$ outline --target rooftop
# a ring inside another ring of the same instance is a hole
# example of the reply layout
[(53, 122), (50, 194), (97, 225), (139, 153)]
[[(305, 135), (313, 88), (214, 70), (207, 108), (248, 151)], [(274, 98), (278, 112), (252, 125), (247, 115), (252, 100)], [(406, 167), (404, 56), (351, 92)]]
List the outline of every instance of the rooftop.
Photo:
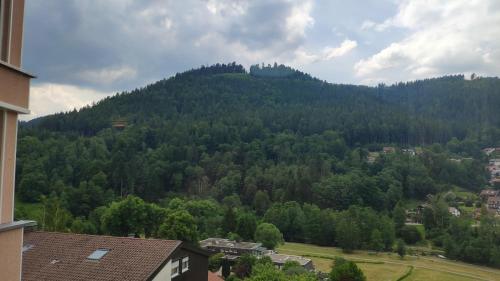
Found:
[(200, 241), (200, 247), (205, 248), (209, 246), (221, 247), (226, 248), (251, 249), (257, 249), (261, 247), (262, 245), (261, 243), (245, 242), (239, 242), (227, 239), (219, 238), (210, 238)]
[(307, 264), (311, 261), (311, 259), (305, 258), (300, 256), (288, 255), (272, 253), (265, 254), (270, 257), (273, 262), (274, 263), (283, 264), (287, 262), (288, 261), (294, 261), (298, 262), (301, 266), (303, 266)]
[(24, 233), (23, 268), (22, 281), (49, 280), (53, 281), (64, 280), (95, 280), (99, 281), (124, 280), (134, 281), (145, 280), (155, 275), (157, 270), (168, 260), (170, 255), (181, 245), (182, 241), (169, 240), (133, 238), (44, 232), (35, 231)]

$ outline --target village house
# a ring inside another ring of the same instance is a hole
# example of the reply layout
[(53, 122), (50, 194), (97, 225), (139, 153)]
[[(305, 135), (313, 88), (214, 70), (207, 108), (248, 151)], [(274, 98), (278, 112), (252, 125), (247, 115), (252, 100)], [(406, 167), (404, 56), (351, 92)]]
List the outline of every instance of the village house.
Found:
[(263, 255), (267, 250), (266, 248), (262, 247), (262, 243), (244, 242), (239, 242), (227, 239), (219, 238), (209, 238), (204, 240), (200, 241), (200, 247), (212, 252), (219, 253), (223, 253), (230, 257), (237, 257), (241, 256), (245, 254), (249, 254), (259, 256)]
[(494, 212), (498, 214), (500, 214), (500, 196), (496, 195), (498, 196), (490, 197), (488, 198), (487, 203), (487, 207), (489, 211)]
[(489, 147), (491, 148), (486, 148), (482, 149), (483, 152), (488, 156), (489, 156), (495, 152), (500, 152), (500, 148), (496, 147), (497, 148), (493, 148)]
[(396, 151), (395, 147), (387, 146), (388, 147), (383, 147), (383, 153), (387, 154), (391, 153), (395, 153)]
[(411, 156), (415, 156), (416, 154), (416, 153), (415, 149), (411, 148), (405, 148), (407, 149), (402, 149), (402, 151), (403, 153)]
[(285, 264), (287, 262), (291, 261), (299, 263), (302, 267), (309, 271), (314, 271), (314, 267), (311, 259), (305, 258), (300, 256), (288, 255), (281, 254), (270, 252), (266, 254), (265, 255), (270, 257), (273, 263), (277, 267), (281, 269)]
[(205, 251), (175, 240), (148, 239), (60, 233), (33, 231), (25, 231), (22, 252), (22, 280), (27, 281), (49, 280), (53, 281), (74, 280), (96, 280), (105, 281), (110, 280), (145, 281), (149, 280), (154, 281), (208, 281), (208, 259), (209, 253)]
[(458, 217), (462, 214), (461, 213), (457, 208), (453, 207), (449, 207), (448, 210), (450, 214), (456, 217)]
[(487, 200), (491, 197), (493, 197), (500, 196), (500, 190), (490, 189), (485, 189), (481, 191), (479, 196), (483, 202), (487, 202)]
[(480, 196), (481, 200), (485, 203), (488, 210), (489, 211), (495, 213), (500, 214), (500, 190), (492, 189), (484, 189), (486, 190), (482, 190), (479, 196)]
[(269, 256), (273, 262), (274, 265), (280, 268), (288, 261), (296, 261), (303, 267), (308, 270), (314, 270), (312, 260), (299, 256), (278, 254), (263, 247), (261, 243), (245, 242), (239, 242), (227, 239), (219, 238), (210, 238), (200, 241), (200, 246), (204, 249), (213, 253), (225, 253), (224, 259), (234, 262), (240, 257), (245, 254), (250, 254), (258, 257)]

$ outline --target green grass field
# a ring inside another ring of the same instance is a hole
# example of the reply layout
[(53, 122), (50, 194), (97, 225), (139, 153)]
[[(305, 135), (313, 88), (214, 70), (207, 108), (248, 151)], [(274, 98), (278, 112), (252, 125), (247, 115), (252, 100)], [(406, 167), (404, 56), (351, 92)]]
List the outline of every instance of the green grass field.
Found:
[(280, 253), (306, 256), (312, 259), (316, 269), (325, 272), (329, 272), (332, 264), (332, 259), (336, 256), (340, 256), (346, 259), (354, 261), (363, 271), (369, 281), (393, 281), (404, 275), (413, 266), (412, 272), (404, 281), (450, 281), (493, 280), (500, 280), (500, 270), (492, 268), (474, 265), (427, 256), (406, 256), (403, 260), (393, 253), (382, 253), (376, 254), (363, 251), (357, 251), (351, 254), (345, 254), (339, 248), (329, 247), (321, 247), (312, 245), (296, 243), (285, 243), (276, 250)]
[(15, 213), (16, 219), (21, 219), (38, 220), (42, 217), (43, 213), (43, 207), (41, 203), (28, 203), (22, 202), (16, 198), (15, 205)]

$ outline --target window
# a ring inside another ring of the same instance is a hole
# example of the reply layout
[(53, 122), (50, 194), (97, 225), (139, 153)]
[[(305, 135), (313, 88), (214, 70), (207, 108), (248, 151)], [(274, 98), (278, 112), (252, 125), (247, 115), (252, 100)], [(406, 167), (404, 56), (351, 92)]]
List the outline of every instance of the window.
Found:
[(99, 260), (103, 258), (109, 251), (109, 249), (103, 249), (101, 248), (96, 250), (87, 257), (87, 259), (94, 260)]
[(179, 265), (180, 261), (178, 260), (173, 262), (172, 261), (171, 277), (173, 278), (179, 275), (180, 274), (179, 271)]
[(189, 270), (189, 257), (186, 257), (182, 259), (182, 273), (183, 273)]

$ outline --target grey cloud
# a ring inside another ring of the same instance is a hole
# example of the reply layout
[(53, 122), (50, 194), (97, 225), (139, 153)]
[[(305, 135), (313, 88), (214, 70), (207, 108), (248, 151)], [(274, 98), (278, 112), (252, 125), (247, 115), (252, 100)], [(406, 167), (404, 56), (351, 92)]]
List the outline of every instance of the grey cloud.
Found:
[[(70, 84), (95, 88), (99, 90), (130, 89), (190, 67), (222, 61), (237, 60), (240, 54), (244, 64), (249, 64), (256, 53), (263, 54), (269, 58), (283, 56), (284, 51), (292, 54), (304, 38), (298, 37), (292, 41), (286, 41), (288, 30), (285, 26), (286, 20), (294, 5), (299, 5), (303, 1), (241, 1), (244, 11), (237, 13), (232, 12), (228, 3), (221, 3), (221, 7), (228, 6), (213, 15), (206, 6), (210, 2), (197, 0), (181, 1), (164, 1), (156, 0), (144, 1), (114, 0), (106, 1), (48, 0), (27, 2), (25, 44), (25, 67), (38, 75), (43, 82)], [(132, 69), (137, 74), (134, 79), (118, 79), (113, 83), (100, 83), (94, 79), (81, 79), (89, 73), (108, 73), (107, 69), (124, 68)], [(215, 40), (202, 41), (207, 35)], [(241, 53), (248, 52), (247, 56)]]

